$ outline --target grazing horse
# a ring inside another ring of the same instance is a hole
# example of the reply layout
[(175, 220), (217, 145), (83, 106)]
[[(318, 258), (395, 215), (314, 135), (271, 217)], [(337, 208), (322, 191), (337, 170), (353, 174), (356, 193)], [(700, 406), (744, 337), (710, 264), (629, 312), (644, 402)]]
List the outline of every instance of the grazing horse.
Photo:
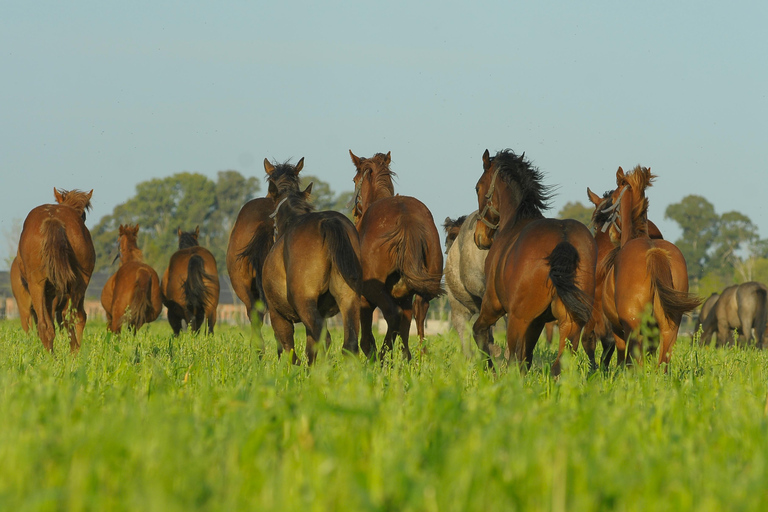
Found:
[[(714, 310), (714, 308), (720, 297), (720, 293), (713, 292), (703, 303), (694, 328), (694, 333), (698, 333), (701, 328), (703, 333), (703, 325), (707, 320), (709, 316)], [(704, 339), (702, 335), (699, 340), (701, 344), (709, 345), (710, 339)]]
[(24, 331), (28, 332), (30, 324), (30, 319), (35, 320), (35, 313), (32, 307), (32, 303), (28, 288), (26, 281), (22, 278), (18, 256), (13, 259), (10, 272), (10, 277), (12, 292), (17, 303), (21, 325)]
[(441, 284), (443, 261), (439, 237), (431, 212), (423, 203), (413, 197), (394, 195), (393, 173), (390, 169), (391, 155), (379, 153), (370, 158), (358, 158), (349, 150), (356, 169), (355, 182), (354, 212), (362, 253), (363, 279), (361, 317), (361, 348), (369, 358), (375, 349), (375, 341), (372, 331), (372, 315), (376, 306), (381, 309), (388, 326), (380, 354), (392, 349), (395, 337), (399, 334), (403, 343), (403, 354), (410, 360), (411, 354), (408, 343), (410, 325), (413, 314), (413, 296), (418, 295), (426, 302), (444, 293)]
[(701, 304), (700, 298), (688, 294), (688, 278), (686, 262), (680, 250), (668, 241), (650, 238), (647, 217), (648, 200), (644, 194), (655, 178), (648, 168), (637, 166), (632, 172), (625, 174), (621, 166), (616, 173), (617, 187), (608, 197), (605, 205), (593, 219), (596, 231), (607, 231), (615, 247), (611, 254), (604, 260), (601, 270), (606, 275), (603, 287), (603, 310), (613, 329), (620, 364), (624, 363), (627, 356), (634, 357), (636, 351), (642, 356), (642, 337), (640, 330), (642, 320), (649, 307), (660, 333), (659, 365), (670, 362), (671, 350), (676, 340), (683, 314), (696, 308)]
[(198, 245), (199, 225), (194, 232), (183, 232), (178, 228), (179, 248), (171, 257), (168, 268), (164, 272), (161, 284), (162, 300), (167, 309), (168, 320), (176, 336), (181, 332), (182, 319), (194, 332), (198, 331), (207, 318), (209, 334), (213, 334), (217, 311), (220, 287), (215, 258), (210, 251)]
[(108, 279), (102, 291), (101, 302), (107, 316), (107, 328), (114, 333), (121, 333), (123, 324), (127, 324), (133, 332), (137, 331), (145, 324), (154, 321), (159, 315), (162, 309), (162, 300), (158, 275), (153, 268), (143, 261), (143, 255), (137, 244), (139, 226), (120, 225), (118, 237), (120, 265), (119, 269)]
[(745, 345), (754, 340), (758, 348), (764, 348), (764, 339), (766, 327), (768, 320), (768, 287), (761, 283), (751, 281), (728, 287), (723, 291), (710, 312), (705, 318), (702, 324), (703, 330), (701, 338), (702, 343), (708, 344), (713, 333), (717, 333), (717, 346), (723, 346), (733, 342), (732, 333), (734, 329), (738, 331), (738, 345)]
[[(563, 220), (544, 218), (542, 210), (546, 209), (551, 195), (549, 189), (541, 183), (543, 174), (528, 161), (509, 150), (503, 150), (491, 158), (487, 149), (483, 155), (483, 172), (476, 187), (480, 214), (475, 225), (474, 241), (481, 250), (489, 249), (486, 261), (486, 287), (478, 317), (473, 326), (474, 336), (479, 348), (487, 357), (489, 367), (493, 366), (489, 353), (489, 329), (504, 313), (508, 314), (507, 331), (508, 351), (526, 368), (531, 366), (535, 346), (546, 322), (557, 320), (560, 333), (560, 344), (557, 358), (551, 372), (556, 375), (560, 370), (560, 358), (569, 339), (576, 348), (582, 328), (591, 317), (594, 293), (597, 247), (593, 236), (585, 225), (573, 219)], [(587, 351), (590, 362), (594, 366), (594, 352)]]
[[(358, 235), (354, 225), (346, 216), (334, 211), (314, 212), (309, 200), (312, 185), (302, 192), (290, 191), (278, 204), (274, 212), (277, 239), (265, 260), (263, 286), (273, 329), (279, 343), (278, 350), (290, 352), (293, 363), (298, 362), (294, 350), (294, 323), (301, 322), (306, 326), (306, 355), (308, 364), (313, 364), (316, 354), (316, 343), (321, 340), (326, 318), (341, 312), (344, 331), (343, 350), (358, 353), (362, 272)], [(270, 181), (269, 186), (272, 190), (276, 186)]]
[[(607, 272), (611, 270), (615, 247), (607, 230), (609, 225), (607, 221), (614, 214), (610, 207), (610, 197), (613, 191), (607, 192), (601, 197), (587, 188), (588, 198), (594, 206), (592, 221), (593, 226), (600, 226), (594, 233), (598, 248), (598, 258), (593, 316), (585, 327), (582, 336), (582, 343), (590, 345), (594, 351), (597, 339), (600, 339), (603, 350), (601, 365), (607, 367), (611, 359), (616, 347), (615, 341), (610, 324), (603, 310), (603, 293)], [(653, 222), (648, 220), (648, 234), (651, 239), (659, 240), (663, 239), (661, 232)]]
[(54, 188), (54, 193), (57, 204), (40, 205), (31, 211), (24, 222), (17, 254), (21, 282), (26, 284), (31, 301), (32, 315), (36, 319), (38, 333), (45, 348), (52, 352), (55, 334), (54, 319), (69, 332), (71, 352), (79, 351), (87, 316), (84, 307), (85, 292), (95, 265), (95, 253), (90, 233), (85, 224), (85, 212), (90, 209), (92, 192), (58, 190)]
[(298, 175), (303, 168), (304, 160), (303, 158), (294, 166), (288, 162), (272, 164), (265, 158), (264, 167), (269, 180), (276, 184), (275, 197), (268, 193), (266, 197), (253, 199), (247, 202), (241, 209), (232, 229), (227, 247), (226, 264), (233, 290), (238, 297), (244, 304), (250, 321), (255, 309), (260, 326), (266, 313), (255, 306), (258, 301), (264, 302), (262, 283), (262, 269), (265, 258), (273, 244), (274, 221), (270, 216), (274, 210), (277, 203), (289, 190), (298, 190), (300, 182)]

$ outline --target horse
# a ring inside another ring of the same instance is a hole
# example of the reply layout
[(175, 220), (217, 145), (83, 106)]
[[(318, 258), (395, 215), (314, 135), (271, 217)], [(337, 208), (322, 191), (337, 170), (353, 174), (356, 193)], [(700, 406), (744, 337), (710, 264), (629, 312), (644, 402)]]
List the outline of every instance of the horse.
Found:
[[(593, 316), (585, 328), (582, 335), (582, 343), (591, 345), (594, 349), (597, 339), (600, 339), (603, 350), (601, 365), (607, 367), (615, 351), (616, 345), (610, 324), (603, 311), (603, 292), (606, 275), (612, 265), (612, 258), (615, 247), (607, 231), (608, 225), (607, 221), (614, 212), (610, 208), (610, 198), (613, 191), (606, 192), (603, 196), (599, 196), (588, 187), (587, 192), (589, 200), (593, 205), (592, 226), (600, 225), (600, 229), (593, 229), (598, 248), (598, 258)], [(658, 228), (652, 221), (647, 220), (648, 234), (651, 239), (662, 240), (663, 236)]]
[[(696, 322), (694, 330), (694, 333), (698, 333), (701, 328), (703, 333), (703, 325), (713, 310), (721, 294), (714, 291), (703, 303)], [(699, 338), (700, 344), (708, 344), (710, 340), (704, 340), (703, 336)]]
[(17, 255), (12, 262), (10, 272), (10, 279), (12, 292), (17, 303), (21, 325), (24, 332), (29, 332), (30, 320), (36, 321), (36, 316), (32, 304), (31, 298), (26, 281), (22, 278), (19, 259)]
[[(344, 331), (343, 349), (354, 354), (359, 351), (358, 342), (362, 280), (362, 270), (358, 235), (353, 223), (343, 214), (333, 211), (315, 211), (309, 201), (312, 183), (303, 191), (290, 191), (277, 205), (274, 212), (277, 239), (264, 261), (263, 286), (273, 330), (279, 343), (278, 352), (288, 351), (293, 362), (297, 363), (294, 341), (294, 323), (302, 322), (306, 328), (306, 358), (310, 366), (315, 360), (317, 349), (316, 344), (321, 340), (326, 318), (341, 312)], [(270, 180), (269, 189), (276, 188)]]
[(120, 225), (118, 235), (120, 266), (116, 272), (109, 277), (102, 290), (101, 302), (107, 316), (107, 327), (111, 332), (120, 334), (123, 324), (127, 324), (133, 332), (138, 331), (144, 324), (152, 322), (160, 315), (163, 306), (158, 275), (153, 268), (143, 261), (143, 254), (137, 244), (139, 225), (134, 226)]
[(754, 340), (758, 348), (765, 348), (764, 341), (765, 332), (768, 321), (768, 288), (762, 283), (752, 281), (728, 287), (723, 291), (709, 314), (705, 318), (702, 325), (703, 331), (700, 341), (708, 345), (713, 333), (717, 332), (717, 346), (722, 346), (733, 342), (732, 331), (737, 328), (739, 334), (738, 343), (744, 346)]
[(54, 195), (57, 203), (38, 206), (31, 211), (24, 222), (17, 252), (18, 270), (22, 282), (26, 283), (34, 318), (37, 324), (38, 334), (45, 348), (52, 352), (55, 334), (54, 319), (69, 332), (70, 350), (74, 353), (79, 350), (87, 317), (84, 307), (85, 293), (95, 265), (95, 253), (90, 233), (85, 225), (86, 211), (90, 209), (93, 190), (87, 193), (77, 190), (66, 191), (54, 188)]
[(376, 347), (372, 331), (372, 318), (374, 309), (379, 306), (387, 323), (387, 331), (379, 356), (392, 349), (396, 335), (401, 337), (403, 355), (410, 360), (411, 354), (408, 343), (410, 325), (413, 315), (413, 296), (418, 295), (427, 302), (445, 292), (441, 285), (443, 260), (439, 236), (430, 210), (418, 199), (408, 196), (394, 195), (393, 173), (390, 169), (391, 154), (376, 153), (372, 158), (359, 158), (349, 150), (355, 169), (354, 218), (360, 238), (363, 274), (361, 317), (361, 348), (369, 358)]
[(266, 197), (251, 199), (241, 209), (230, 234), (226, 257), (226, 265), (232, 286), (235, 293), (245, 306), (249, 321), (253, 321), (254, 309), (259, 327), (263, 322), (265, 310), (256, 307), (258, 302), (265, 303), (262, 285), (262, 271), (264, 260), (273, 244), (274, 221), (270, 216), (279, 200), (290, 190), (298, 190), (300, 184), (299, 173), (303, 168), (305, 158), (301, 158), (295, 166), (287, 162), (271, 164), (266, 158), (263, 165), (268, 178), (276, 184), (276, 197), (268, 193)]
[(658, 327), (660, 343), (658, 365), (669, 364), (673, 345), (676, 341), (681, 320), (684, 313), (691, 311), (701, 304), (701, 299), (688, 293), (688, 281), (687, 266), (683, 254), (674, 244), (662, 239), (652, 239), (649, 235), (647, 215), (648, 201), (644, 192), (656, 178), (648, 168), (638, 166), (626, 175), (620, 166), (616, 174), (616, 189), (608, 195), (607, 200), (599, 215), (593, 218), (596, 230), (607, 231), (615, 249), (604, 261), (600, 271), (606, 274), (603, 290), (603, 310), (613, 329), (620, 364), (624, 364), (626, 357), (633, 358), (636, 351), (641, 357), (643, 340), (640, 329), (644, 314), (650, 308), (653, 319)]
[(171, 256), (168, 267), (165, 271), (161, 283), (162, 302), (166, 306), (168, 319), (175, 335), (178, 336), (181, 330), (183, 320), (194, 332), (198, 332), (205, 320), (207, 320), (209, 334), (213, 335), (219, 297), (220, 287), (215, 258), (209, 250), (198, 245), (199, 225), (194, 232), (183, 232), (178, 228), (179, 249)]
[[(474, 240), (479, 249), (488, 250), (485, 267), (486, 287), (478, 317), (473, 326), (475, 340), (489, 367), (494, 368), (489, 352), (489, 329), (503, 314), (508, 314), (507, 329), (507, 348), (524, 370), (531, 367), (534, 349), (545, 323), (557, 319), (560, 335), (558, 355), (551, 369), (553, 375), (559, 375), (561, 356), (569, 339), (573, 349), (578, 345), (580, 332), (591, 316), (594, 296), (597, 249), (595, 240), (586, 226), (577, 220), (545, 218), (542, 211), (547, 209), (552, 189), (542, 184), (543, 175), (530, 161), (508, 149), (500, 151), (492, 158), (487, 149), (482, 156), (483, 172), (476, 185), (479, 213), (475, 223)], [(585, 348), (591, 365), (595, 366), (594, 353)]]

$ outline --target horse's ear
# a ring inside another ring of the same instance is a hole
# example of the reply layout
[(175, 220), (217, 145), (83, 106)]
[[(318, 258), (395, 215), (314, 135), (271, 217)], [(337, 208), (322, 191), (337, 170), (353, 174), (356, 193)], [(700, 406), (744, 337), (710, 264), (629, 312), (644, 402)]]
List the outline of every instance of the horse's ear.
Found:
[(304, 164), (304, 157), (302, 157), (299, 161), (295, 167), (295, 171), (297, 175), (303, 168)]
[(271, 175), (275, 169), (275, 166), (270, 163), (266, 157), (264, 160), (264, 164), (265, 172), (269, 175)]
[(313, 186), (313, 182), (310, 182), (308, 186), (306, 188), (302, 193), (307, 200), (308, 200), (311, 194), (311, 191)]
[(621, 166), (620, 166), (617, 171), (616, 176), (617, 186), (621, 186), (622, 184), (625, 179), (625, 175), (623, 170)]
[(350, 148), (349, 153), (354, 164), (356, 168), (359, 168), (360, 163), (361, 159), (352, 153), (351, 149)]
[(133, 233), (136, 235), (138, 234), (139, 228), (139, 224), (136, 224), (135, 227), (132, 228)]
[(385, 161), (385, 165), (389, 166), (391, 162), (391, 151), (389, 151), (386, 155)]
[(487, 171), (491, 168), (490, 155), (488, 149), (486, 149), (482, 157), (483, 163), (483, 167), (485, 171)]
[(92, 197), (93, 191), (93, 190), (92, 188), (88, 194), (87, 193), (87, 198), (89, 202)]
[(195, 229), (195, 233), (194, 235), (195, 239), (198, 239), (199, 237), (199, 224)]
[(119, 236), (122, 236), (124, 234), (125, 230), (124, 224), (123, 226), (122, 223), (119, 227), (118, 234), (119, 232)]
[(598, 195), (593, 192), (588, 186), (587, 188), (587, 193), (590, 201), (593, 205), (598, 206), (602, 200), (602, 198)]
[(182, 231), (180, 227), (178, 227), (177, 230), (177, 234), (180, 238), (182, 234)]
[(64, 197), (62, 193), (57, 189), (54, 186), (53, 191), (54, 189), (54, 195), (56, 202), (60, 204), (63, 203), (64, 199)]

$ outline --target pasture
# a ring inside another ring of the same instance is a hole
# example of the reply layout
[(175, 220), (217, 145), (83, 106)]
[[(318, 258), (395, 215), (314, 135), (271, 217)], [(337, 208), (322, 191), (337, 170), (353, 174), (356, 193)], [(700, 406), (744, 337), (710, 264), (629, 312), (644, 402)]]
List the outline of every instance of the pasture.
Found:
[[(17, 320), (0, 322), (0, 510), (247, 510), (460, 511), (485, 510), (766, 510), (768, 502), (768, 351), (738, 348), (701, 348), (682, 335), (675, 348), (669, 373), (662, 373), (654, 366), (589, 374), (585, 352), (564, 356), (558, 381), (548, 375), (557, 350), (539, 342), (531, 371), (524, 375), (502, 365), (496, 375), (465, 359), (456, 333), (428, 337), (426, 355), (415, 349), (413, 360), (406, 363), (397, 349), (383, 366), (340, 354), (341, 334), (336, 331), (331, 351), (320, 355), (311, 369), (278, 359), (272, 331), (264, 329), (268, 349), (262, 357), (247, 328), (221, 326), (214, 336), (184, 334), (174, 340), (167, 322), (154, 322), (133, 337), (108, 334), (104, 323), (88, 322), (79, 355), (71, 356), (64, 336), (58, 333), (53, 357), (34, 335), (24, 335)], [(303, 343), (303, 330), (297, 330), (297, 342)]]

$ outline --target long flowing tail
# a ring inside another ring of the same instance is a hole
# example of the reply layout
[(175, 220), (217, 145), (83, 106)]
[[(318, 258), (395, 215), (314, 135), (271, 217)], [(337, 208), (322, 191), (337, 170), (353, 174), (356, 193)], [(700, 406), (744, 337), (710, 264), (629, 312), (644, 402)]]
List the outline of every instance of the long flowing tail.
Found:
[(346, 228), (342, 220), (337, 218), (329, 218), (322, 221), (322, 230), (325, 244), (330, 253), (333, 264), (344, 278), (348, 285), (359, 293), (362, 285), (362, 266), (359, 258), (355, 251)]
[(683, 314), (693, 310), (702, 303), (702, 299), (694, 295), (675, 289), (670, 266), (670, 257), (668, 252), (661, 248), (651, 248), (646, 255), (646, 263), (653, 287), (667, 318), (678, 323)]
[(588, 294), (579, 288), (575, 281), (575, 276), (580, 258), (579, 253), (573, 245), (563, 240), (556, 246), (547, 258), (550, 269), (549, 276), (555, 288), (560, 299), (574, 319), (582, 325), (586, 324), (592, 316), (593, 298)]
[(152, 280), (150, 271), (145, 268), (140, 268), (137, 272), (132, 299), (130, 306), (130, 318), (126, 320), (138, 330), (143, 325), (150, 321), (148, 314), (152, 307), (151, 297), (152, 295)]
[(198, 255), (193, 255), (189, 261), (187, 278), (183, 286), (185, 296), (187, 312), (193, 317), (196, 317), (204, 312), (211, 303), (212, 298), (210, 290), (207, 287), (204, 280), (215, 281), (215, 277), (205, 272), (203, 258)]
[[(392, 244), (395, 255), (396, 267), (399, 271), (402, 279), (409, 289), (427, 301), (444, 294), (445, 290), (441, 286), (442, 272), (433, 273), (427, 269), (428, 239), (428, 233), (425, 224), (416, 222), (404, 227), (401, 223), (384, 237)], [(439, 242), (436, 250), (440, 251)]]
[(51, 218), (44, 220), (41, 226), (42, 241), (40, 251), (47, 278), (53, 286), (59, 297), (69, 292), (78, 279), (80, 266), (77, 261), (73, 250), (67, 237), (65, 226), (59, 219)]

